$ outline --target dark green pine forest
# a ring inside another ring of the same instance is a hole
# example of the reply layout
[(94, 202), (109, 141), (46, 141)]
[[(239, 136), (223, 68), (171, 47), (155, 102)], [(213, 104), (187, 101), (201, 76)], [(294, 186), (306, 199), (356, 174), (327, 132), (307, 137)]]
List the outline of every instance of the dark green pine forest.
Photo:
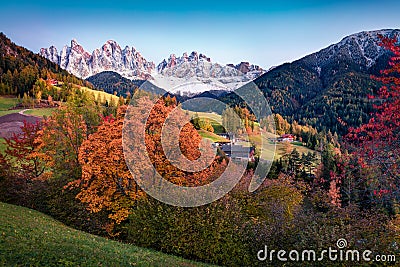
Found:
[[(253, 82), (260, 88), (269, 102), (272, 111), (281, 115), (290, 122), (296, 121), (300, 124), (313, 126), (320, 131), (328, 131), (346, 134), (349, 127), (355, 127), (367, 122), (373, 109), (374, 100), (369, 100), (367, 96), (376, 94), (381, 84), (371, 78), (371, 75), (379, 76), (380, 71), (387, 67), (389, 54), (385, 54), (370, 68), (363, 67), (350, 60), (336, 62), (326, 65), (318, 72), (314, 67), (307, 63), (307, 58), (284, 64), (266, 73)], [(241, 100), (233, 92), (220, 98), (224, 101), (236, 105), (242, 105)]]

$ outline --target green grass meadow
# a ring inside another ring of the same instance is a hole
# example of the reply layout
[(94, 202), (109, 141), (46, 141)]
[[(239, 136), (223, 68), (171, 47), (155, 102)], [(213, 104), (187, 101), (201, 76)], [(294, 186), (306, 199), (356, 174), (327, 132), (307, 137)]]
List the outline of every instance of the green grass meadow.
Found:
[(45, 116), (48, 117), (52, 114), (55, 109), (56, 111), (56, 108), (42, 108), (38, 109), (30, 109), (24, 112), (24, 114), (29, 115), (43, 117)]
[(106, 92), (95, 90), (85, 87), (81, 87), (80, 89), (90, 93), (94, 95), (96, 101), (103, 100), (105, 101), (106, 100), (110, 103), (112, 99), (115, 103), (118, 103), (119, 99), (119, 97)]
[(14, 97), (0, 97), (0, 110), (6, 110), (13, 107), (17, 105), (18, 101), (18, 99)]
[(218, 135), (214, 133), (209, 132), (201, 129), (202, 130), (198, 130), (199, 135), (203, 138), (205, 138), (211, 140), (213, 142), (224, 142), (229, 143), (229, 140)]
[(4, 116), (5, 115), (19, 112), (21, 110), (11, 110), (9, 109), (17, 105), (19, 100), (17, 98), (13, 97), (0, 97), (0, 116)]
[(208, 265), (187, 260), (174, 256), (128, 244), (125, 244), (79, 231), (66, 226), (48, 216), (33, 210), (0, 202), (0, 266), (210, 266)]

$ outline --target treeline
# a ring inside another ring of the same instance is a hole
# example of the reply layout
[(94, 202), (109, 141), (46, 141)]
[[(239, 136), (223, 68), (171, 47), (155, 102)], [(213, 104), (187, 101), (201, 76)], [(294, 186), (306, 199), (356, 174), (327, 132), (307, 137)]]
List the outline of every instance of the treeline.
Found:
[[(332, 132), (329, 130), (323, 129), (319, 131), (315, 128), (307, 124), (302, 125), (295, 120), (291, 123), (286, 120), (282, 115), (278, 114), (272, 114), (273, 118), (268, 117), (261, 120), (260, 127), (264, 128), (268, 132), (273, 132), (274, 128), (277, 135), (288, 134), (292, 134), (296, 136), (296, 141), (300, 142), (305, 146), (311, 149), (318, 151), (323, 151), (323, 149), (326, 144), (332, 144), (336, 147), (340, 147), (340, 138), (336, 132)], [(274, 124), (273, 126), (270, 122), (273, 120)]]
[(91, 84), (74, 76), (63, 70), (56, 64), (22, 47), (15, 44), (2, 33), (0, 33), (0, 95), (14, 95), (23, 97), (24, 93), (31, 91), (35, 83), (40, 79), (49, 80), (54, 79), (68, 85), (69, 83), (94, 88)]
[(378, 82), (370, 79), (370, 74), (364, 73), (350, 72), (350, 73), (337, 77), (325, 91), (323, 95), (318, 96), (307, 103), (297, 111), (292, 114), (287, 114), (289, 120), (296, 120), (302, 123), (306, 123), (315, 127), (321, 130), (336, 132), (340, 134), (344, 134), (352, 127), (357, 127), (368, 121), (373, 110), (373, 104), (377, 104), (376, 100), (369, 99), (367, 96), (376, 94), (380, 86)]

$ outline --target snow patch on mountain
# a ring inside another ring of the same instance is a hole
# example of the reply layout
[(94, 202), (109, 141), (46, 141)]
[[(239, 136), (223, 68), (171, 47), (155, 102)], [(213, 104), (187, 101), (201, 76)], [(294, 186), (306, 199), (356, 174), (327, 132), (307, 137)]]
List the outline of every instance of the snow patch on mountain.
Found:
[(191, 96), (192, 95), (201, 93), (207, 91), (215, 90), (222, 91), (231, 91), (245, 84), (244, 82), (240, 82), (224, 83), (218, 80), (219, 79), (210, 78), (188, 77), (180, 78), (172, 76), (166, 76), (158, 73), (154, 73), (154, 75), (148, 81), (161, 88), (174, 94)]
[(335, 62), (343, 61), (350, 61), (364, 68), (369, 68), (374, 65), (379, 58), (385, 53), (385, 49), (379, 46), (380, 38), (379, 40), (379, 35), (390, 37), (398, 36), (400, 34), (400, 30), (396, 30), (388, 29), (389, 30), (366, 31), (350, 35), (342, 39), (339, 43), (331, 45), (328, 47), (320, 51), (307, 56), (302, 60), (314, 67), (315, 70), (320, 71), (324, 66)]
[[(174, 88), (180, 84), (192, 83), (194, 85), (185, 87), (192, 93), (199, 93), (211, 90), (225, 90), (229, 91), (234, 90), (261, 75), (265, 72), (263, 69), (255, 65), (251, 65), (247, 62), (243, 62), (237, 65), (230, 64), (226, 65), (222, 65), (217, 63), (213, 63), (211, 59), (204, 54), (193, 51), (189, 55), (185, 52), (181, 57), (177, 57), (175, 54), (171, 54), (168, 59), (164, 59), (157, 67), (158, 73), (153, 77), (155, 81), (151, 80), (158, 86), (161, 87), (165, 86), (170, 88)], [(170, 91), (172, 89), (163, 88)]]

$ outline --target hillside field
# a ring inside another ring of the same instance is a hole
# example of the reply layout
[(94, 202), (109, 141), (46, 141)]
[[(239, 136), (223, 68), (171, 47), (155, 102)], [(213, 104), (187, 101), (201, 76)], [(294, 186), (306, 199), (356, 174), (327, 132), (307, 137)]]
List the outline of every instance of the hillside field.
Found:
[(104, 98), (104, 102), (106, 99), (110, 104), (111, 100), (118, 104), (119, 97), (108, 93), (103, 91), (94, 90), (87, 87), (80, 87), (80, 89), (88, 92), (94, 95), (96, 101), (100, 100), (98, 99), (103, 100)]
[(16, 106), (19, 100), (15, 97), (8, 97), (0, 96), (0, 116), (4, 116), (5, 115), (19, 112), (21, 110), (11, 110), (9, 109), (15, 106)]
[(0, 202), (0, 266), (187, 266), (209, 266), (209, 265), (194, 262), (148, 249), (137, 247), (129, 244), (125, 244), (82, 232), (68, 227), (46, 215), (33, 210)]
[(25, 111), (24, 114), (27, 115), (37, 116), (42, 117), (46, 116), (47, 117), (51, 115), (52, 113), (56, 108), (42, 108), (38, 109), (30, 109)]

